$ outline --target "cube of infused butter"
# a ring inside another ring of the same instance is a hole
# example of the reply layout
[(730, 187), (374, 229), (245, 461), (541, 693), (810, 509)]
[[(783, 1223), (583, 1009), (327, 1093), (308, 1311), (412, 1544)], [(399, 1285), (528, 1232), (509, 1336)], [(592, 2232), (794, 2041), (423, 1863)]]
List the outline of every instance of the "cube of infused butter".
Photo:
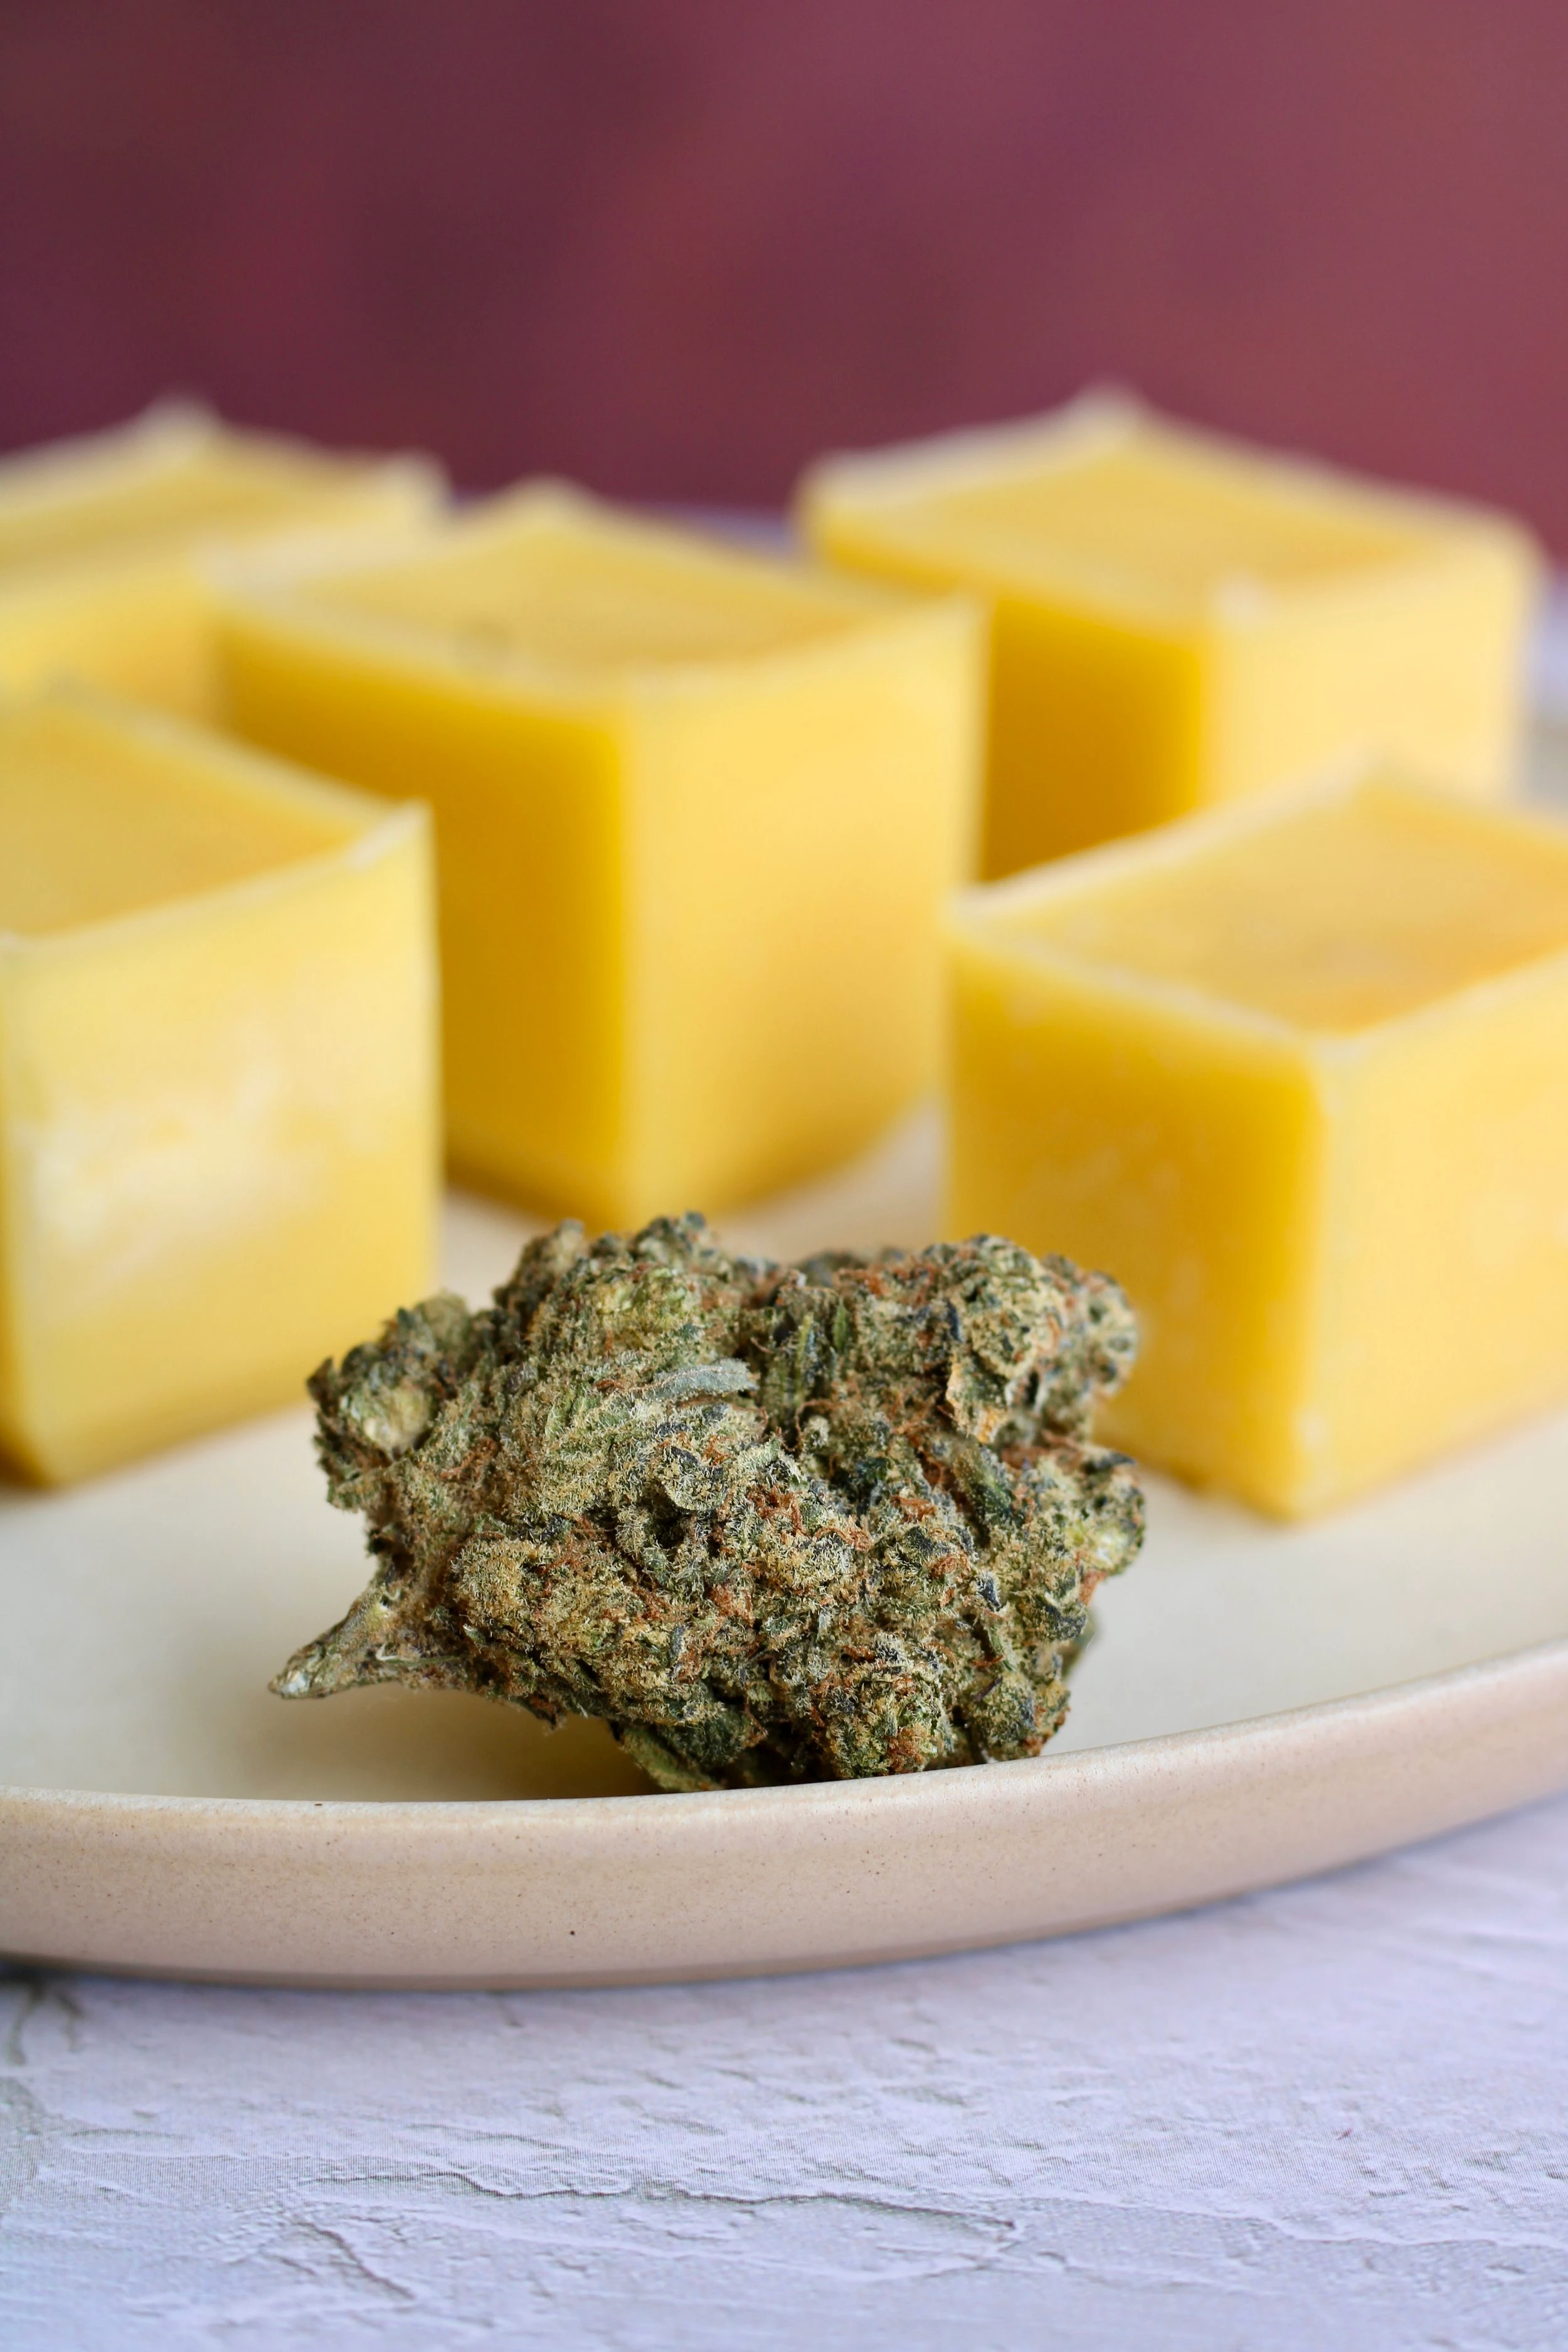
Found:
[(713, 1208), (807, 1174), (862, 1145), (933, 1080), (941, 899), (968, 868), (979, 753), (979, 614), (963, 601), (910, 601), (624, 516), (571, 492), (535, 488), (426, 535), (420, 549), (369, 564), (330, 563), (233, 588), (222, 637), (230, 722), (250, 738), (384, 793), (426, 795), (436, 810), (442, 928), (448, 1130), (457, 1167), (483, 1183), (615, 1225), (694, 1205)]
[(1282, 1515), (1312, 1512), (1509, 1418), (1568, 1395), (1568, 831), (1553, 820), (1505, 813), (1376, 774), (1188, 820), (1156, 835), (963, 895), (952, 919), (952, 1119), (949, 1231), (991, 1229), (1111, 1271), (1126, 1286), (1143, 1325), (1139, 1367), (1104, 1416), (1109, 1434), (1139, 1454)]
[(431, 510), (441, 492), (439, 475), (422, 461), (349, 459), (275, 437), (230, 430), (198, 410), (165, 407), (122, 429), (0, 460), (0, 688), (14, 693), (68, 677), (192, 715), (206, 715), (212, 703), (210, 604), (201, 568), (205, 554), (299, 532), (385, 532)]
[(234, 1417), (299, 1398), (306, 1373), (429, 1286), (437, 1174), (435, 950), (427, 818), (306, 777), (174, 721), (61, 693), (0, 710), (0, 1454), (36, 1477), (70, 1479)]
[(1521, 720), (1521, 647), (1540, 566), (1527, 535), (1508, 519), (1260, 453), (1163, 421), (1123, 399), (1089, 397), (1051, 418), (820, 465), (803, 486), (801, 517), (816, 547), (835, 562), (899, 582), (969, 587), (988, 596), (993, 614), (989, 769), (983, 871), (994, 877), (1266, 787), (1309, 778), (1358, 751), (1391, 755), (1433, 781), (1495, 792), (1508, 776)]

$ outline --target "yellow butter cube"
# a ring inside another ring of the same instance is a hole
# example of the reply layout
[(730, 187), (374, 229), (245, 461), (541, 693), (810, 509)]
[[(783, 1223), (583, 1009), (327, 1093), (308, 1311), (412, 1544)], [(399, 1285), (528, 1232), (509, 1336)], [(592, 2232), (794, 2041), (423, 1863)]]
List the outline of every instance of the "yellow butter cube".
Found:
[(1206, 815), (960, 897), (951, 921), (952, 1042), (950, 1231), (990, 1228), (1113, 1272), (1128, 1289), (1143, 1328), (1138, 1369), (1103, 1417), (1114, 1442), (1282, 1515), (1317, 1510), (1494, 1424), (1568, 1394), (1568, 831), (1552, 819), (1502, 812), (1375, 774)]
[(422, 460), (353, 460), (272, 436), (232, 431), (196, 409), (162, 408), (123, 429), (32, 451), (0, 461), (0, 689), (16, 693), (67, 677), (191, 715), (209, 715), (213, 704), (211, 607), (202, 566), (214, 552), (292, 535), (395, 530), (432, 509), (442, 493), (439, 474)]
[(1508, 777), (1521, 724), (1521, 647), (1540, 569), (1528, 536), (1508, 519), (1261, 453), (1164, 422), (1123, 399), (1091, 397), (1046, 419), (819, 465), (803, 485), (801, 520), (817, 551), (839, 564), (897, 582), (979, 591), (992, 605), (990, 748), (983, 871), (994, 877), (1266, 787), (1305, 779), (1361, 751), (1390, 754), (1432, 781), (1492, 792)]
[(386, 793), (425, 795), (437, 812), (450, 1140), (457, 1167), (482, 1183), (614, 1225), (693, 1205), (713, 1208), (805, 1175), (860, 1147), (934, 1079), (940, 902), (970, 866), (979, 757), (980, 614), (963, 600), (908, 600), (627, 517), (565, 490), (535, 488), (427, 534), (419, 551), (254, 579), (229, 597), (222, 645), (230, 724), (257, 740)]
[(305, 776), (175, 720), (63, 692), (0, 711), (0, 1453), (35, 1477), (70, 1479), (235, 1417), (300, 1398), (304, 1375), (430, 1285), (438, 1168), (433, 889), (427, 818)]

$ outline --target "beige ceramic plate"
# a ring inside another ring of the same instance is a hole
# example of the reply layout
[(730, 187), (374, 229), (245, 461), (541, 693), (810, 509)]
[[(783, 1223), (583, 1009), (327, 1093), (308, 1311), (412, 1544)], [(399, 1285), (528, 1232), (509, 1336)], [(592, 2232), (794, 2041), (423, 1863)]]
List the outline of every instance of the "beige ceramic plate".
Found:
[[(1530, 1427), (1318, 1528), (1287, 1532), (1154, 1481), (1146, 1555), (1100, 1601), (1101, 1635), (1079, 1669), (1070, 1726), (1041, 1760), (907, 1780), (723, 1794), (652, 1796), (597, 1726), (553, 1734), (487, 1702), (375, 1689), (310, 1706), (271, 1699), (265, 1681), (293, 1646), (339, 1614), (363, 1577), (357, 1525), (323, 1504), (303, 1412), (251, 1426), (59, 1496), (0, 1491), (0, 1948), (106, 1968), (281, 1980), (489, 1985), (684, 1976), (812, 1966), (1035, 1936), (1184, 1905), (1342, 1862), (1525, 1800), (1568, 1781), (1568, 1420)], [(917, 1126), (858, 1171), (727, 1227), (737, 1244), (790, 1256), (829, 1242), (923, 1241), (930, 1234), (931, 1136)], [(525, 1228), (500, 1212), (458, 1201), (450, 1217), (451, 1280), (475, 1297), (503, 1274)]]

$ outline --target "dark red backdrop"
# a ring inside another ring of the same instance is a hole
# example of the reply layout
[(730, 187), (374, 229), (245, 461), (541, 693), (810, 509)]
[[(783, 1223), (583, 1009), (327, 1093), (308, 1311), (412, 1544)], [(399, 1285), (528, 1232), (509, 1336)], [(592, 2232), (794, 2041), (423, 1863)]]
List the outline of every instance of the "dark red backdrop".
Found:
[(776, 499), (811, 452), (1030, 408), (1108, 374), (1213, 422), (1512, 502), (1568, 549), (1568, 6), (1563, 0), (0, 0), (0, 445), (114, 419), (170, 385), (203, 390), (232, 415), (339, 439), (431, 446), (473, 485), (545, 467), (623, 494), (755, 502)]

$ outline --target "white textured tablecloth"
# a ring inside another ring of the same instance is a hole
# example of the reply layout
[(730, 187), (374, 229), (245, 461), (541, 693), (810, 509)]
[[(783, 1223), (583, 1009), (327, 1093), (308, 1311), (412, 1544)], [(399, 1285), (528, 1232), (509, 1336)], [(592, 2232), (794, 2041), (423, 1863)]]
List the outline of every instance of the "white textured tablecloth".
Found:
[(185, 2347), (564, 2346), (637, 2347), (1037, 2346), (1208, 2352), (1560, 2347), (1568, 2343), (1568, 1799), (1344, 1874), (1192, 1915), (1046, 1946), (867, 1971), (692, 1987), (461, 1997), (307, 1993), (0, 1977), (0, 2338), (12, 2352), (185, 2352)]

